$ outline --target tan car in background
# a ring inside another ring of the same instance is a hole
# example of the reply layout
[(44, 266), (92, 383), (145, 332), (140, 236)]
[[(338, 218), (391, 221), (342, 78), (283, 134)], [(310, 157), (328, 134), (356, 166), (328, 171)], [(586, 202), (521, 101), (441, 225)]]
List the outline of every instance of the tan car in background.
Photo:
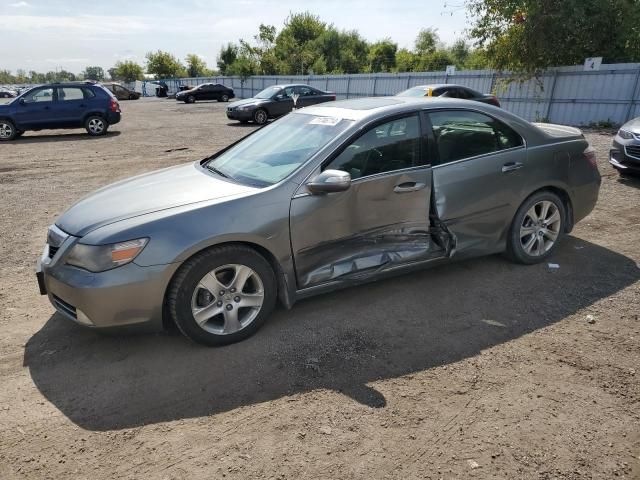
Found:
[(119, 100), (136, 100), (140, 98), (140, 93), (131, 90), (117, 83), (103, 83), (102, 85), (107, 89), (113, 93), (115, 97)]

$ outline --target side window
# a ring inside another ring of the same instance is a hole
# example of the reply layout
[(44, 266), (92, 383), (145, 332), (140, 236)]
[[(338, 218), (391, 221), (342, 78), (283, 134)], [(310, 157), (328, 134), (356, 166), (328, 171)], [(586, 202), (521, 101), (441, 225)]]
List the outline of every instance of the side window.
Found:
[(281, 91), (285, 97), (287, 97), (291, 98), (294, 92), (294, 87), (288, 87)]
[(523, 141), (519, 134), (506, 125), (491, 117), (477, 112), (461, 110), (453, 111), (437, 111), (429, 114), (431, 121), (440, 159), (440, 164), (494, 152), (523, 145)]
[(473, 93), (465, 88), (458, 88), (459, 94), (458, 98), (465, 99), (470, 99), (474, 97)]
[(355, 179), (381, 173), (408, 168), (421, 165), (420, 148), (421, 141), (420, 126), (418, 115), (412, 115), (376, 126), (366, 132), (355, 140), (340, 153), (326, 168), (347, 171)]
[(26, 103), (30, 103), (53, 102), (53, 88), (42, 88), (44, 89), (39, 89), (31, 93), (24, 97)]
[(297, 93), (301, 96), (310, 96), (315, 95), (315, 93), (311, 88), (304, 86), (300, 86), (302, 87), (297, 87)]
[(58, 101), (64, 101), (83, 100), (84, 96), (82, 90), (76, 87), (63, 87), (58, 89)]
[(85, 99), (90, 99), (95, 97), (96, 96), (95, 92), (90, 89), (86, 88), (82, 88), (82, 91)]

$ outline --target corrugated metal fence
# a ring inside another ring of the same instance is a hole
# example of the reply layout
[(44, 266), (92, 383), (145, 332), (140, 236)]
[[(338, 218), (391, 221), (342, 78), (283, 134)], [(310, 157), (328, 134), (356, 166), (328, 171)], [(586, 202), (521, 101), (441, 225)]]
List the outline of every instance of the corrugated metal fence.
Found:
[[(553, 68), (536, 78), (522, 82), (516, 81), (510, 75), (489, 70), (461, 71), (449, 76), (445, 72), (360, 74), (349, 75), (297, 76), (254, 76), (243, 80), (239, 77), (213, 77), (164, 80), (172, 93), (178, 90), (180, 85), (196, 85), (204, 83), (220, 83), (234, 89), (239, 98), (251, 97), (269, 85), (289, 83), (305, 83), (320, 89), (336, 92), (338, 99), (359, 97), (392, 95), (416, 85), (442, 83), (454, 83), (467, 86), (479, 91), (496, 93), (504, 108), (531, 121), (546, 121), (554, 123), (573, 125), (585, 125), (601, 122), (621, 124), (631, 118), (640, 116), (640, 64), (605, 64), (597, 71), (584, 71), (582, 66)], [(147, 90), (154, 94), (156, 85), (147, 84)]]

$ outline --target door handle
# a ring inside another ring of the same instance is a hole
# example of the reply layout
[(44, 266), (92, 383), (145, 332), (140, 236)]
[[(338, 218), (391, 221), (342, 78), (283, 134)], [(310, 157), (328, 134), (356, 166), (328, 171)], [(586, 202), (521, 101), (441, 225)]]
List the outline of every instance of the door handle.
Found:
[(509, 162), (505, 164), (504, 164), (502, 168), (502, 173), (506, 173), (517, 170), (524, 167), (524, 164), (523, 164), (519, 162)]
[(417, 191), (423, 189), (426, 185), (425, 183), (409, 182), (405, 182), (398, 185), (394, 188), (394, 193), (404, 193)]

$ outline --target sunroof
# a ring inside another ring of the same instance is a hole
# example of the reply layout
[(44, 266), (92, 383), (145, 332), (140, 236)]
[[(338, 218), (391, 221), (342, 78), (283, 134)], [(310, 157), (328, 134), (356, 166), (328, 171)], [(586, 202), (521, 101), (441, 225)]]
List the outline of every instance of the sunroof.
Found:
[(404, 103), (400, 100), (386, 97), (387, 98), (369, 98), (346, 100), (335, 102), (328, 102), (323, 104), (323, 106), (341, 108), (356, 110), (367, 110), (393, 105)]

